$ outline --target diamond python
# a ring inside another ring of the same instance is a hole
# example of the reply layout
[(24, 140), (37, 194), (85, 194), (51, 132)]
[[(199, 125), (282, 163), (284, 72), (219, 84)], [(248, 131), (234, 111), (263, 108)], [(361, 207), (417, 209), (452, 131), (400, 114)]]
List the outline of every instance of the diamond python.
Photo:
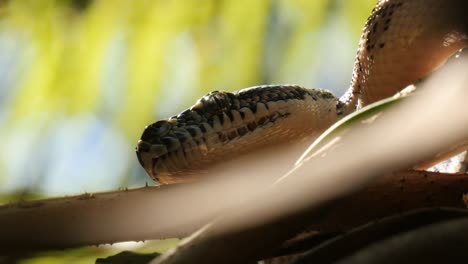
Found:
[(409, 85), (418, 82), (443, 64), (449, 57), (468, 45), (468, 0), (379, 0), (364, 27), (359, 44), (350, 87), (346, 93), (338, 99), (329, 91), (318, 89), (309, 89), (294, 85), (268, 85), (246, 88), (233, 93), (218, 91), (211, 92), (197, 101), (193, 106), (176, 116), (155, 122), (145, 128), (136, 148), (138, 160), (152, 178), (163, 184), (185, 181), (190, 178), (188, 175), (199, 172), (210, 165), (271, 144), (287, 143), (319, 133), (344, 116), (358, 108), (392, 95)]

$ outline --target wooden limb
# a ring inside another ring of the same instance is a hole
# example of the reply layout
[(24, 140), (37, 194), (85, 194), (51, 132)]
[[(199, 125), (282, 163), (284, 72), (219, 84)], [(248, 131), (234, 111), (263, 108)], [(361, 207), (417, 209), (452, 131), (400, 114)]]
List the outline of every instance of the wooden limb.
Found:
[[(242, 263), (271, 255), (282, 242), (303, 230), (310, 224), (310, 220), (321, 222), (335, 210), (353, 198), (358, 192), (363, 190), (385, 173), (409, 167), (423, 160), (427, 160), (443, 150), (460, 142), (466, 142), (468, 122), (466, 112), (460, 110), (460, 106), (465, 104), (468, 96), (465, 86), (468, 81), (465, 75), (466, 64), (459, 67), (450, 69), (451, 83), (443, 83), (453, 91), (440, 94), (441, 82), (430, 83), (429, 87), (425, 87), (427, 94), (385, 113), (369, 126), (364, 125), (359, 129), (354, 129), (344, 136), (335, 140), (336, 144), (320, 157), (312, 155), (305, 157), (303, 162), (282, 178), (279, 183), (268, 188), (253, 199), (234, 207), (225, 214), (198, 231), (177, 248), (156, 259), (152, 263), (166, 264), (187, 263)], [(392, 208), (404, 207), (406, 202), (398, 199), (393, 201)], [(463, 190), (459, 190), (455, 198), (448, 194), (460, 206)], [(425, 192), (420, 202), (431, 202), (433, 196)], [(426, 115), (426, 109), (431, 109), (435, 104), (439, 111)], [(381, 205), (379, 200), (373, 200), (373, 204)]]
[[(222, 259), (223, 263), (238, 263), (243, 261), (236, 259), (232, 261), (224, 257), (226, 253), (232, 258), (243, 256), (242, 247), (238, 247), (233, 255), (224, 251), (219, 253), (220, 248), (219, 243), (225, 243), (229, 245), (238, 241), (248, 241), (249, 249), (254, 246), (261, 247), (266, 253), (256, 255), (254, 259), (267, 259), (295, 249), (316, 245), (328, 238), (325, 234), (347, 231), (359, 225), (380, 219), (386, 216), (429, 207), (446, 207), (465, 208), (463, 201), (463, 194), (468, 191), (468, 174), (447, 174), (431, 172), (413, 171), (401, 171), (385, 177), (380, 182), (352, 195), (333, 203), (329, 203), (314, 211), (303, 212), (299, 215), (290, 215), (281, 220), (270, 223), (238, 233), (230, 233), (214, 236), (212, 241), (210, 236), (204, 234), (204, 230), (191, 239), (200, 239), (211, 246), (217, 250), (206, 252), (198, 257), (208, 262)], [(315, 230), (325, 235), (324, 239), (311, 239), (300, 245), (300, 239), (296, 244), (277, 247), (272, 243), (271, 245), (266, 241), (284, 241), (292, 235), (307, 229), (307, 230)], [(185, 263), (180, 259), (174, 259), (168, 258), (166, 263)], [(188, 240), (185, 245), (196, 248), (195, 240)], [(215, 222), (207, 226), (208, 230), (218, 224)], [(264, 244), (269, 244), (268, 248), (263, 248)], [(190, 255), (190, 259), (194, 259), (194, 255)], [(256, 213), (251, 213), (253, 218)], [(186, 247), (182, 245), (182, 251)]]
[(392, 237), (366, 247), (347, 258), (340, 260), (339, 263), (348, 264), (373, 263), (400, 263), (404, 264), (421, 263), (455, 263), (464, 262), (468, 257), (467, 244), (468, 246), (468, 236), (466, 236), (468, 229), (468, 218), (460, 218), (433, 224), (421, 228), (417, 228), (408, 232)]
[(294, 237), (284, 242), (278, 249), (273, 252), (273, 255), (269, 256), (265, 256), (264, 259), (270, 259), (278, 257), (282, 257), (295, 254), (300, 254), (318, 246), (328, 240), (338, 237), (344, 233), (340, 232), (336, 232), (332, 233), (312, 231), (305, 231)]
[(387, 216), (413, 210), (417, 208), (432, 207), (447, 207), (466, 208), (463, 199), (463, 194), (468, 192), (468, 174), (450, 174), (431, 172), (409, 170), (394, 173), (390, 176), (384, 177), (377, 183), (368, 187), (344, 200), (324, 216), (319, 223), (311, 219), (312, 229), (324, 232), (342, 230), (347, 230), (358, 225)]
[(280, 255), (285, 252), (298, 251), (304, 248), (309, 248), (329, 238), (329, 234), (335, 234), (348, 231), (356, 226), (381, 219), (389, 215), (394, 215), (420, 208), (448, 207), (461, 208), (466, 207), (462, 199), (463, 195), (468, 189), (468, 174), (449, 174), (408, 170), (394, 173), (391, 177), (387, 177), (352, 196), (331, 210), (319, 221), (316, 219), (305, 219), (305, 221), (309, 221), (310, 225), (308, 229), (316, 232), (314, 236), (297, 238), (282, 245), (273, 255)]
[[(172, 202), (180, 196), (179, 191), (184, 191), (185, 186), (165, 186), (163, 187), (146, 187), (137, 189), (91, 194), (60, 198), (32, 201), (6, 205), (0, 207), (0, 251), (5, 252), (72, 247), (124, 241), (139, 241), (149, 239), (158, 239), (185, 236), (206, 222), (207, 218), (200, 219), (184, 223), (188, 225), (174, 223), (178, 215), (177, 209), (165, 207), (167, 202)], [(190, 210), (190, 208), (179, 208), (183, 210)]]
[[(193, 191), (192, 186), (175, 186), (149, 187), (129, 190), (101, 193), (17, 203), (0, 207), (0, 244), (3, 252), (27, 250), (62, 248), (95, 244), (186, 236), (211, 219), (216, 215), (216, 211), (206, 212), (196, 221), (189, 219), (180, 224), (174, 223), (174, 219), (178, 219), (179, 212), (190, 209), (186, 207), (172, 208), (165, 206), (182, 193)], [(402, 171), (387, 179), (360, 192), (328, 212), (320, 219), (304, 219), (311, 229), (323, 232), (339, 232), (386, 215), (424, 207), (438, 206), (465, 207), (461, 198), (464, 190), (468, 190), (468, 174), (442, 174), (430, 172), (410, 171)]]
[(417, 210), (402, 214), (394, 215), (380, 219), (377, 221), (369, 223), (349, 231), (326, 242), (317, 247), (313, 248), (304, 254), (295, 264), (299, 264), (312, 263), (317, 264), (334, 263), (341, 259), (354, 253), (368, 246), (393, 236), (413, 230), (418, 228), (456, 219), (464, 218), (468, 218), (468, 210), (464, 210), (449, 208), (427, 208), (425, 209)]

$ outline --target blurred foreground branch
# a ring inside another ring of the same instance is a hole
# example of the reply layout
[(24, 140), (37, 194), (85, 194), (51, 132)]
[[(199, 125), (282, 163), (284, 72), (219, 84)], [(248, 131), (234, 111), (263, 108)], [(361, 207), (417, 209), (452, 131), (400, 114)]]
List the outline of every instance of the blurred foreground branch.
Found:
[[(188, 210), (187, 206), (176, 208), (168, 207), (164, 205), (174, 200), (170, 197), (178, 197), (178, 192), (193, 191), (194, 186), (190, 185), (151, 187), (102, 193), (16, 203), (0, 207), (0, 237), (1, 251), (8, 252), (44, 249), (52, 249), (126, 241), (135, 241), (176, 237), (185, 237), (218, 215), (214, 209), (211, 213), (206, 212), (199, 220), (174, 224), (175, 219), (178, 219), (177, 212)], [(322, 232), (332, 232), (346, 230), (358, 225), (387, 215), (424, 207), (438, 207), (443, 206), (464, 208), (462, 195), (468, 188), (468, 174), (447, 174), (417, 171), (402, 171), (383, 178), (381, 182), (372, 185), (330, 209), (319, 218), (305, 217), (301, 219), (305, 227)]]
[[(468, 141), (468, 118), (464, 107), (468, 101), (468, 78), (464, 72), (468, 66), (466, 59), (447, 66), (427, 83), (423, 87), (423, 93), (384, 113), (370, 126), (363, 126), (338, 139), (340, 143), (321, 157), (307, 156), (302, 163), (293, 169), (278, 182), (260, 194), (255, 199), (231, 209), (228, 213), (202, 228), (177, 248), (156, 259), (151, 263), (242, 263), (270, 255), (281, 243), (307, 227), (307, 219), (323, 220), (330, 212), (353, 198), (352, 196), (386, 173), (400, 169), (406, 168), (444, 152), (449, 148), (466, 148)], [(385, 210), (409, 205), (409, 201), (397, 198), (388, 208), (376, 201)], [(457, 186), (457, 191), (450, 191), (461, 204), (461, 195), (466, 188), (460, 190)], [(429, 189), (422, 191), (425, 201), (431, 203), (432, 194)], [(428, 116), (428, 111), (437, 109)], [(364, 197), (365, 202), (373, 197)]]

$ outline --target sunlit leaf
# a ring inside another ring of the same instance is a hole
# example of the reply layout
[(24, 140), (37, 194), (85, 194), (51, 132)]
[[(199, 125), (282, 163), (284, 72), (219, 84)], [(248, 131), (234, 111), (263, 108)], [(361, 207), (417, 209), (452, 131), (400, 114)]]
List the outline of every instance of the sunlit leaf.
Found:
[(333, 125), (320, 135), (309, 147), (296, 162), (296, 165), (302, 163), (307, 157), (323, 152), (321, 151), (331, 147), (339, 141), (340, 137), (355, 126), (365, 123), (372, 123), (373, 119), (377, 118), (383, 111), (387, 110), (395, 104), (400, 102), (406, 97), (390, 97), (371, 104), (355, 112), (348, 115)]

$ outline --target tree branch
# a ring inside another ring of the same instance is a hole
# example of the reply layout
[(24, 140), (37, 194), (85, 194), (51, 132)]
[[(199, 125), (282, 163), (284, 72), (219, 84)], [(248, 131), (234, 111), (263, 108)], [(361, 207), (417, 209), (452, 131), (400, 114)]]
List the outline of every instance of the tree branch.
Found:
[[(445, 68), (450, 72), (441, 83), (439, 75), (425, 87), (427, 93), (423, 96), (417, 96), (405, 103), (386, 112), (368, 127), (364, 125), (337, 139), (341, 143), (336, 145), (320, 157), (307, 156), (304, 162), (292, 170), (277, 184), (260, 193), (256, 198), (233, 208), (225, 214), (198, 231), (177, 248), (156, 259), (151, 263), (240, 263), (258, 259), (264, 256), (270, 256), (281, 243), (307, 227), (311, 219), (322, 222), (338, 208), (346, 209), (345, 203), (352, 200), (357, 191), (362, 190), (381, 175), (399, 168), (407, 168), (439, 153), (448, 147), (467, 143), (468, 115), (460, 108), (468, 99), (468, 92), (465, 88), (468, 81), (464, 73), (467, 66), (466, 62), (455, 67)], [(392, 210), (410, 207), (412, 204), (398, 198), (389, 202), (383, 210), (387, 214)], [(415, 195), (422, 194), (417, 200), (421, 203), (434, 203), (433, 194), (426, 190), (416, 189), (416, 193), (403, 197), (409, 199)], [(452, 197), (460, 207), (463, 190), (456, 188), (453, 197), (447, 193), (443, 200)], [(404, 195), (405, 186), (394, 182), (393, 191)], [(428, 116), (425, 111), (437, 105), (437, 111)], [(380, 200), (374, 200), (369, 203), (382, 205)], [(373, 198), (366, 195), (360, 203)], [(383, 194), (390, 195), (385, 186)], [(444, 93), (440, 92), (440, 87), (444, 87)], [(447, 187), (442, 184), (442, 189)], [(362, 208), (360, 212), (365, 213)]]
[[(17, 203), (0, 207), (0, 244), (3, 252), (22, 250), (61, 248), (106, 243), (187, 236), (215, 216), (217, 211), (206, 213), (196, 221), (191, 220), (179, 225), (167, 225), (178, 218), (178, 212), (189, 209), (187, 207), (171, 208), (164, 205), (186, 191), (193, 191), (192, 185), (151, 187), (50, 199)], [(326, 213), (319, 219), (311, 218), (303, 220), (310, 229), (325, 232), (333, 232), (347, 230), (355, 226), (387, 215), (424, 207), (446, 206), (464, 208), (461, 196), (464, 190), (468, 190), (468, 174), (445, 174), (416, 171), (402, 171), (358, 193)]]

